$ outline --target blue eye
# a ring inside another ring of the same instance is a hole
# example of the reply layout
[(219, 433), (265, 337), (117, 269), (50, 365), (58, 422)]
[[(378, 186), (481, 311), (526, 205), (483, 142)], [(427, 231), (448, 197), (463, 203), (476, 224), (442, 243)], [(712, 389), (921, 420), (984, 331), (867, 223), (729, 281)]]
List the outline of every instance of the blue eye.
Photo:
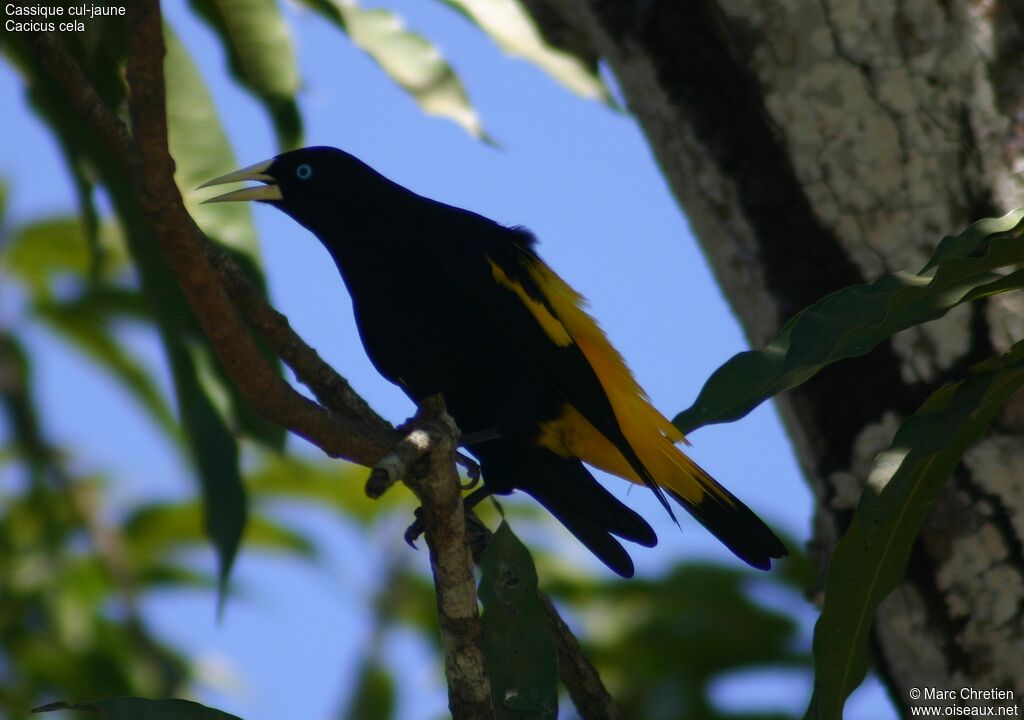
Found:
[(312, 167), (308, 164), (301, 164), (296, 169), (296, 175), (300, 180), (305, 180), (311, 177), (312, 173)]

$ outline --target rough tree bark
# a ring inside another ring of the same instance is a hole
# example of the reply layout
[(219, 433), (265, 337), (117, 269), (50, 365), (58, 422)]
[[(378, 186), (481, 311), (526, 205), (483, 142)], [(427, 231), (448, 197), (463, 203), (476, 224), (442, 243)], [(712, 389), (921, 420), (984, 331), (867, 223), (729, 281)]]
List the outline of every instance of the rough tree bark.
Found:
[[(1024, 203), (1024, 1), (761, 0), (530, 0), (536, 16), (552, 39), (566, 38), (610, 64), (752, 345), (762, 345), (789, 315), (830, 291), (896, 269), (919, 270), (940, 238), (983, 216), (999, 215)], [(880, 607), (873, 637), (877, 670), (898, 705), (906, 708), (911, 687), (1012, 689), (1024, 697), (1024, 416), (1024, 398), (1015, 398), (988, 437), (971, 451), (932, 514), (913, 554), (906, 582)], [(977, 360), (1024, 337), (1024, 301), (1011, 294), (986, 305), (965, 306), (944, 319), (903, 334), (864, 358), (839, 365), (778, 401), (781, 412), (818, 503), (812, 552), (823, 565), (847, 522), (874, 455), (887, 446), (897, 425), (930, 391)]]

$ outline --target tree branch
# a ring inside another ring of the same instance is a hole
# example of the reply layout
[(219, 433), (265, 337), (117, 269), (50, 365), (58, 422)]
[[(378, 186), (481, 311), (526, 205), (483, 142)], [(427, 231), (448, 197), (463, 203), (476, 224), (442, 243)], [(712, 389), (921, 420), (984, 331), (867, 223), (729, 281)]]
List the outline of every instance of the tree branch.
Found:
[(294, 372), (297, 379), (312, 390), (319, 402), (333, 412), (365, 425), (365, 434), (387, 438), (389, 442), (396, 440), (398, 436), (391, 424), (376, 413), (363, 398), (354, 391), (348, 381), (322, 360), (316, 350), (305, 343), (293, 330), (286, 316), (271, 307), (260, 293), (247, 278), (230, 254), (219, 246), (208, 242), (206, 246), (207, 257), (219, 280), (246, 320)]
[[(163, 43), (158, 4), (146, 1), (133, 5), (130, 20), (128, 68), (134, 140), (102, 100), (55, 33), (37, 33), (28, 38), (43, 68), (62, 89), (69, 104), (106, 146), (129, 175), (142, 211), (152, 227), (165, 258), (225, 369), (250, 404), (271, 420), (314, 443), (332, 457), (342, 457), (363, 465), (373, 465), (399, 438), (388, 423), (382, 419), (292, 331), (285, 318), (267, 304), (224, 251), (211, 245), (186, 211), (173, 178), (173, 163), (167, 151), (162, 65)], [(226, 294), (226, 287), (252, 323), (305, 384), (321, 399), (330, 411), (303, 397), (278, 376), (257, 350), (255, 342)]]
[(544, 611), (548, 618), (558, 657), (559, 677), (569, 694), (582, 720), (617, 720), (619, 715), (613, 699), (605, 687), (596, 669), (583, 652), (578, 641), (560, 615), (549, 597), (543, 593), (538, 593)]
[[(164, 49), (159, 0), (137, 0), (128, 16), (128, 78), (133, 136), (104, 103), (56, 33), (35, 33), (28, 38), (44, 70), (58, 83), (71, 107), (110, 151), (129, 176), (143, 214), (152, 227), (166, 261), (224, 368), (249, 403), (265, 417), (315, 444), (328, 454), (371, 467), (381, 462), (373, 492), (377, 496), (399, 477), (405, 480), (423, 504), (425, 532), (437, 594), (451, 711), (456, 719), (493, 719), (488, 681), (484, 666), (472, 560), (466, 540), (465, 518), (454, 456), (458, 432), (439, 399), (426, 402), (417, 415), (417, 438), (403, 438), (293, 331), (286, 317), (270, 307), (225, 250), (209, 242), (186, 210), (173, 177), (173, 161), (168, 152), (163, 71)], [(557, 640), (563, 680), (583, 718), (615, 718), (609, 698), (592, 666), (553, 607), (547, 608)], [(312, 402), (291, 388), (265, 361), (239, 312), (322, 403)], [(430, 463), (416, 462), (427, 455)]]
[[(66, 99), (84, 123), (107, 147), (126, 171), (130, 170), (134, 156), (130, 134), (124, 125), (101, 99), (89, 79), (67, 51), (57, 32), (39, 32), (27, 34), (27, 41), (35, 52), (42, 68), (61, 89)], [(21, 4), (26, 7), (33, 6), (32, 0), (21, 0)]]
[[(482, 637), (472, 559), (466, 536), (465, 514), (458, 476), (455, 469), (455, 451), (458, 441), (458, 429), (446, 411), (442, 396), (433, 396), (422, 403), (413, 422), (416, 428), (410, 435), (417, 438), (404, 443), (406, 450), (400, 452), (405, 465), (405, 481), (422, 503), (424, 528), (435, 586), (451, 712), (455, 719), (493, 720), (489, 681), (486, 671), (482, 647)], [(409, 472), (408, 459), (424, 451), (429, 452), (429, 462), (424, 473)]]
[[(368, 466), (385, 456), (399, 438), (392, 427), (382, 419), (292, 331), (285, 317), (267, 305), (225, 251), (211, 245), (186, 211), (173, 178), (173, 163), (168, 150), (162, 63), (164, 51), (159, 3), (155, 0), (139, 0), (129, 15), (127, 68), (133, 137), (107, 108), (56, 35), (43, 33), (33, 37), (33, 45), (45, 68), (59, 82), (70, 104), (116, 157), (131, 179), (141, 211), (151, 225), (164, 257), (222, 364), (251, 405), (270, 419), (313, 442), (330, 455), (344, 457)], [(426, 421), (432, 425), (428, 470), (422, 476), (406, 473), (424, 508), (425, 533), (434, 575), (452, 714), (460, 720), (492, 719), (489, 685), (484, 667), (472, 561), (465, 539), (465, 519), (454, 461), (457, 431), (440, 403), (426, 404)], [(303, 398), (272, 371), (238, 313), (239, 308), (327, 408)]]
[(424, 427), (422, 423), (415, 423), (415, 427), (386, 455), (377, 464), (372, 470), (365, 487), (366, 496), (377, 499), (397, 481), (411, 476), (413, 466), (429, 454), (443, 439), (443, 431), (439, 433), (437, 428)]
[(166, 261), (226, 371), (255, 410), (315, 444), (330, 455), (345, 457), (361, 464), (371, 464), (386, 452), (393, 439), (382, 434), (375, 436), (365, 433), (370, 422), (357, 416), (332, 413), (294, 391), (265, 361), (209, 262), (206, 250), (208, 241), (185, 209), (173, 176), (173, 162), (168, 152), (163, 73), (164, 51), (159, 3), (155, 0), (139, 0), (129, 14), (127, 75), (131, 93), (130, 106), (136, 162), (130, 167), (139, 205), (150, 223)]

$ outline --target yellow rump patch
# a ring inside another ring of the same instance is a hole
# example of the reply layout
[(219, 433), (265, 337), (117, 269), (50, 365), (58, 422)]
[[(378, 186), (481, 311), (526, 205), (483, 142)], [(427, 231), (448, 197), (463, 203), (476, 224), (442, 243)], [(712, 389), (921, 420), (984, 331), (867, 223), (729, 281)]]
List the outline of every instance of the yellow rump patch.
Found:
[[(647, 470), (659, 485), (671, 489), (687, 502), (696, 506), (710, 493), (731, 506), (735, 505), (732, 496), (674, 445), (686, 441), (684, 435), (651, 404), (621, 356), (592, 317), (584, 309), (585, 300), (547, 266), (531, 258), (529, 264), (531, 273), (557, 316), (552, 318), (580, 349), (594, 370), (611, 404), (617, 421), (626, 439)], [(591, 465), (638, 484), (643, 482), (619, 450), (574, 407), (566, 405), (558, 417), (544, 424), (536, 442), (564, 457), (576, 457)], [(538, 303), (549, 317), (550, 312)]]
[(619, 450), (574, 407), (566, 403), (558, 417), (543, 424), (536, 443), (563, 457), (576, 457), (593, 466), (638, 484), (643, 482)]
[(492, 270), (492, 274), (496, 282), (515, 293), (538, 322), (550, 339), (560, 347), (565, 347), (573, 344), (573, 339), (565, 327), (548, 309), (544, 304), (531, 297), (523, 287), (508, 277), (506, 273), (492, 260), (488, 258)]

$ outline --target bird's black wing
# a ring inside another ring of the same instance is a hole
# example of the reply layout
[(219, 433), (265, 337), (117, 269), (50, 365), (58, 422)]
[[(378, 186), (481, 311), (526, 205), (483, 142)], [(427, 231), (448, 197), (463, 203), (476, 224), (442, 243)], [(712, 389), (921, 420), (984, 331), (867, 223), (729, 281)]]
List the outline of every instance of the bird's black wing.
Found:
[(507, 339), (507, 352), (520, 355), (522, 362), (533, 364), (560, 395), (615, 446), (642, 480), (652, 489), (671, 516), (675, 516), (663, 492), (643, 464), (623, 433), (607, 394), (594, 369), (561, 320), (538, 283), (531, 264), (541, 262), (533, 251), (534, 237), (526, 230), (506, 228), (473, 213), (459, 211), (458, 215), (446, 214), (442, 226), (446, 232), (436, 243), (437, 256), (450, 282), (458, 283), (470, 302), (491, 314)]

